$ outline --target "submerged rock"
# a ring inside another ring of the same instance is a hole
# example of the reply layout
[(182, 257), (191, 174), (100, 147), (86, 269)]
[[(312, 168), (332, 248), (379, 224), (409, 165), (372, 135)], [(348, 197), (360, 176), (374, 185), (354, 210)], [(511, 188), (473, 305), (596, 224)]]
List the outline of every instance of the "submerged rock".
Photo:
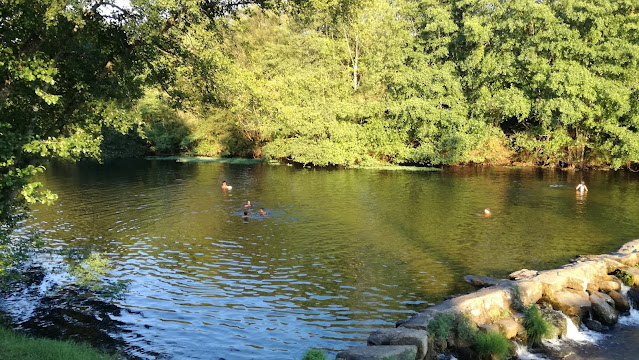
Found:
[(591, 319), (584, 319), (583, 324), (590, 330), (600, 332), (605, 332), (609, 330), (610, 328), (600, 323), (599, 321)]

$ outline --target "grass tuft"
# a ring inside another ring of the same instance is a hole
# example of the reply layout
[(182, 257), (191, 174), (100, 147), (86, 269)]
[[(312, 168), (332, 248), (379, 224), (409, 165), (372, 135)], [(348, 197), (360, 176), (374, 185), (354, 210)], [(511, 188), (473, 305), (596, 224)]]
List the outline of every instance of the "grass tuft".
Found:
[(542, 339), (550, 334), (552, 329), (552, 325), (542, 318), (540, 310), (536, 304), (532, 304), (524, 311), (524, 327), (526, 331), (529, 345), (536, 346), (540, 344)]
[(327, 356), (323, 351), (318, 349), (311, 348), (306, 351), (302, 360), (328, 360)]
[(444, 342), (449, 335), (451, 335), (452, 329), (453, 331), (454, 315), (452, 314), (439, 314), (428, 323), (428, 330), (429, 334), (439, 341)]
[(477, 354), (481, 357), (487, 356), (496, 357), (502, 359), (506, 358), (509, 354), (510, 350), (510, 344), (504, 336), (496, 332), (490, 331), (488, 332), (480, 332), (476, 334), (474, 347)]

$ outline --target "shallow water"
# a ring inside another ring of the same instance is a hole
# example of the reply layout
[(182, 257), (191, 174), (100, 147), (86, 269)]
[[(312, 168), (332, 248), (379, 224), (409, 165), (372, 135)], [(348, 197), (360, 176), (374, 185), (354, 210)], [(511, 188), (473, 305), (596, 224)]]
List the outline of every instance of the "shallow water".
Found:
[[(129, 355), (151, 358), (157, 354), (176, 359), (299, 359), (307, 348), (316, 347), (332, 352), (363, 344), (370, 331), (387, 326), (447, 297), (472, 290), (462, 279), (466, 274), (502, 276), (521, 268), (546, 269), (562, 265), (577, 254), (598, 254), (612, 251), (627, 241), (639, 237), (638, 174), (607, 172), (570, 172), (549, 170), (469, 167), (436, 172), (301, 169), (287, 166), (181, 163), (166, 161), (131, 161), (104, 165), (86, 164), (54, 164), (39, 180), (60, 196), (56, 206), (34, 208), (27, 228), (40, 230), (50, 249), (57, 251), (72, 248), (103, 253), (112, 261), (117, 277), (131, 281), (129, 295), (115, 304), (127, 310), (112, 316), (122, 325), (121, 337), (130, 344)], [(591, 191), (581, 198), (573, 188), (583, 178)], [(247, 199), (253, 203), (248, 220), (241, 218)], [(491, 219), (477, 216), (486, 206), (493, 210)], [(234, 188), (224, 193), (219, 187), (224, 179)], [(268, 213), (264, 218), (256, 212), (262, 206)]]

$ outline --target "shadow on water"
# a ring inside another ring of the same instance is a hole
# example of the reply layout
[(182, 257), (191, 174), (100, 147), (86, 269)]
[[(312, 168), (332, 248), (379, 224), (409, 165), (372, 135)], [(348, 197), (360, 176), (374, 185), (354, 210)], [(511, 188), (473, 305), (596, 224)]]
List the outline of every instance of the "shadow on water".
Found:
[(163, 359), (162, 355), (130, 344), (121, 338), (123, 334), (131, 335), (132, 331), (125, 328), (126, 324), (116, 319), (124, 312), (132, 312), (113, 304), (111, 301), (101, 299), (80, 289), (69, 286), (62, 287), (56, 286), (52, 287), (48, 276), (41, 267), (30, 267), (18, 276), (4, 281), (0, 289), (0, 303), (6, 314), (1, 319), (4, 325), (32, 336), (57, 340), (70, 340), (88, 344), (107, 353), (114, 354), (130, 359)]

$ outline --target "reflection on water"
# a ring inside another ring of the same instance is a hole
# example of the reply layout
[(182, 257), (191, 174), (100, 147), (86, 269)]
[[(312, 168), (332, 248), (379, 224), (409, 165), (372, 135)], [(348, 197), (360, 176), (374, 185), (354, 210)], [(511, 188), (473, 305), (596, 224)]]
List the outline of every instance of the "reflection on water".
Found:
[[(100, 166), (91, 164), (55, 165), (39, 180), (60, 196), (57, 206), (35, 208), (30, 227), (41, 229), (50, 249), (61, 250), (69, 246), (107, 254), (120, 278), (132, 281), (129, 295), (115, 305), (127, 309), (114, 318), (129, 331), (122, 336), (144, 357), (147, 350), (177, 359), (299, 359), (309, 346), (333, 351), (361, 345), (372, 330), (387, 326), (451, 295), (472, 290), (463, 281), (464, 274), (503, 276), (519, 268), (547, 269), (564, 263), (575, 255), (609, 252), (639, 234), (634, 215), (639, 213), (637, 175), (608, 172), (575, 173), (533, 169), (455, 168), (440, 172), (417, 172), (299, 169), (283, 166), (179, 163), (155, 161), (133, 161)], [(583, 178), (589, 185), (588, 200), (574, 197), (574, 185)], [(489, 219), (475, 216), (488, 207), (494, 213)], [(234, 189), (222, 192), (219, 184), (225, 179)], [(247, 219), (242, 217), (248, 200), (252, 203)], [(260, 207), (266, 209), (266, 217), (258, 213)]]

